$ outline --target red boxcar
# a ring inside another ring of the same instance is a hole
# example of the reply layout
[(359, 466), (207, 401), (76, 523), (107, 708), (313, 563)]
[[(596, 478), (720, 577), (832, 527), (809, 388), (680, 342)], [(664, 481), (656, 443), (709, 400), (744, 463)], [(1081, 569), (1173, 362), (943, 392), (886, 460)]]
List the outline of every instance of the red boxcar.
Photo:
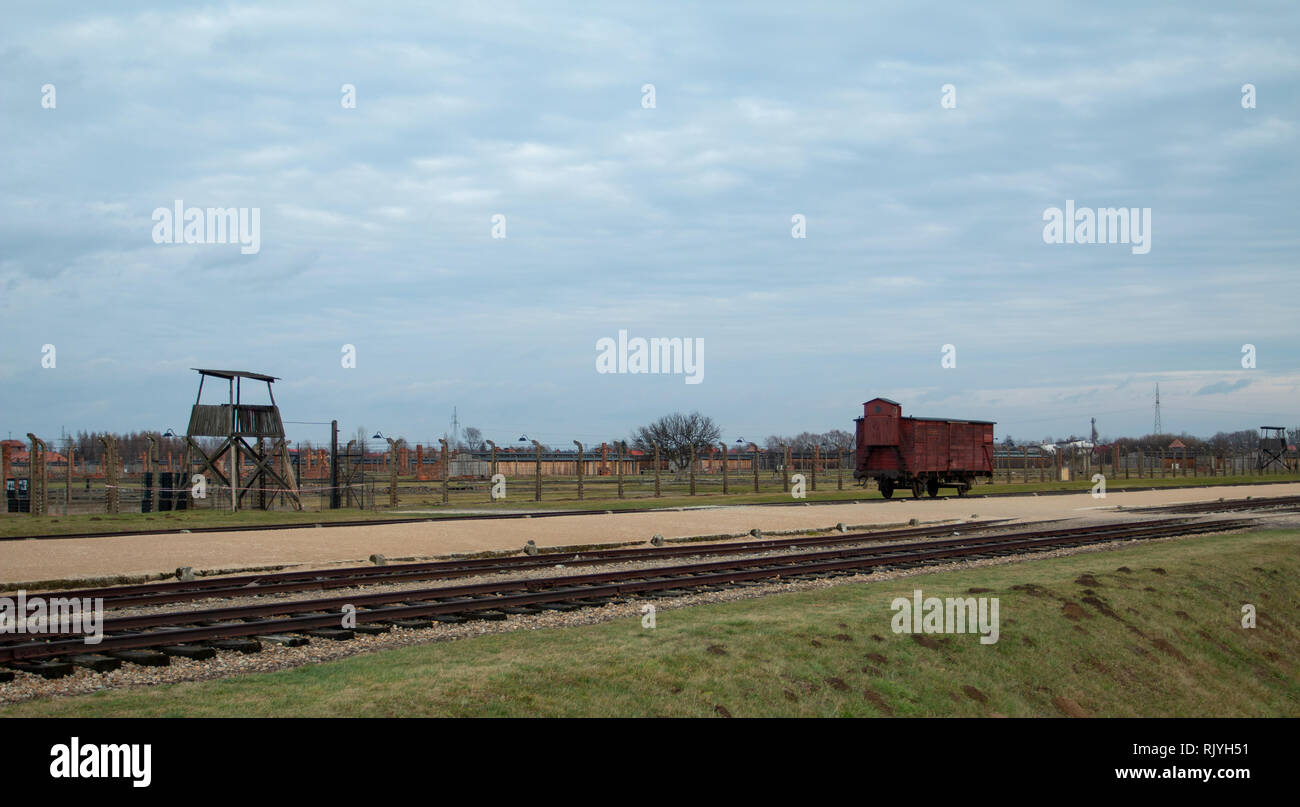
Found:
[(857, 448), (855, 478), (860, 480), (875, 479), (884, 497), (889, 499), (897, 488), (910, 489), (915, 497), (920, 497), (923, 490), (932, 497), (937, 496), (940, 487), (953, 487), (963, 496), (977, 477), (992, 477), (994, 421), (936, 419), (902, 417), (900, 403), (884, 398), (877, 398), (864, 403), (864, 416), (855, 419)]

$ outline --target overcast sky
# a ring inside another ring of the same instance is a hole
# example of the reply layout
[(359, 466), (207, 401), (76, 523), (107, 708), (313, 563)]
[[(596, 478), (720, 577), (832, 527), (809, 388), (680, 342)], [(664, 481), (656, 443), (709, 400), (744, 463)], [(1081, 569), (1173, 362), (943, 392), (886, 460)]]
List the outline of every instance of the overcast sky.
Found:
[[(502, 444), (526, 435), (558, 445), (611, 439), (666, 411), (699, 409), (721, 423), (726, 440), (849, 427), (866, 399), (884, 394), (913, 414), (998, 420), (998, 438), (1085, 435), (1093, 415), (1103, 436), (1150, 431), (1154, 385), (1160, 383), (1164, 429), (1195, 434), (1300, 421), (1297, 102), (1300, 97), (1300, 11), (1294, 3), (1183, 3), (1146, 12), (1130, 3), (998, 5), (724, 4), (387, 4), (387, 12), (314, 2), (243, 4), (5, 4), (0, 31), (0, 433), (185, 428), (200, 366), (273, 373), (283, 417), (433, 441), (448, 429), (452, 411)], [(1151, 208), (1151, 251), (1136, 255), (1128, 244), (1044, 244), (1044, 211), (1069, 201), (1086, 208)], [(628, 335), (704, 339), (703, 383), (668, 374), (597, 374), (597, 339)], [(260, 252), (242, 255), (239, 244), (155, 244), (153, 211), (184, 205), (260, 209)], [(291, 439), (323, 439), (323, 426), (291, 425)], [(806, 216), (806, 238), (792, 238), (793, 215)], [(355, 345), (356, 368), (342, 367), (342, 346)], [(955, 347), (956, 367), (941, 367), (943, 345)], [(1243, 368), (1243, 344), (1255, 345), (1255, 368)], [(505, 216), (506, 238), (493, 238), (493, 215)], [(1243, 84), (1255, 86), (1255, 108), (1243, 107)], [(355, 87), (355, 108), (344, 108), (343, 84)], [(955, 87), (955, 109), (943, 105), (945, 84)]]

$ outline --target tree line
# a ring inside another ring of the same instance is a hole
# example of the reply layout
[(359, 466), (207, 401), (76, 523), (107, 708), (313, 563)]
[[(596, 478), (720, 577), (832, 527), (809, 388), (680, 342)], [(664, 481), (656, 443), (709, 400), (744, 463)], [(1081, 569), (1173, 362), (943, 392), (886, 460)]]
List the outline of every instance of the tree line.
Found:
[[(693, 444), (698, 456), (707, 455), (720, 446), (722, 428), (710, 417), (694, 411), (690, 413), (675, 412), (633, 429), (628, 438), (614, 438), (607, 442), (614, 446), (624, 442), (630, 449), (652, 453), (657, 442), (662, 455), (673, 467), (682, 470), (689, 465), (690, 449)], [(1097, 444), (1101, 446), (1119, 445), (1121, 451), (1162, 452), (1176, 439), (1185, 444), (1187, 453), (1248, 454), (1259, 450), (1261, 437), (1257, 430), (1221, 431), (1206, 439), (1185, 432), (1152, 434), (1136, 437), (1098, 437)], [(182, 454), (185, 446), (183, 437), (164, 438), (157, 432), (114, 433), (103, 431), (79, 431), (64, 437), (43, 438), (51, 451), (64, 453), (70, 440), (78, 460), (96, 464), (102, 461), (104, 450), (99, 438), (110, 435), (117, 438), (119, 455), (124, 461), (133, 462), (149, 448), (149, 433), (158, 440), (159, 457)], [(815, 447), (829, 454), (854, 451), (856, 435), (842, 428), (823, 432), (804, 431), (793, 435), (769, 434), (760, 445), (767, 453), (778, 452), (787, 444), (795, 452), (810, 453)], [(479, 428), (464, 428), (462, 438), (450, 442), (451, 449), (465, 451), (485, 451), (489, 448)], [(1000, 443), (1009, 448), (1070, 443), (1085, 439), (1072, 434), (1061, 439), (1048, 435), (1041, 440), (1018, 440), (1008, 434)], [(372, 451), (387, 451), (386, 440), (376, 440), (362, 426), (352, 436)], [(207, 451), (215, 450), (221, 438), (198, 438), (197, 443)], [(1300, 426), (1286, 429), (1288, 444), (1300, 443)], [(305, 441), (298, 444), (305, 452), (313, 449), (313, 442)], [(521, 448), (514, 441), (499, 444), (501, 448)], [(748, 442), (732, 448), (748, 451)], [(348, 441), (340, 435), (340, 448)], [(543, 443), (543, 450), (549, 452), (553, 448)], [(529, 441), (526, 451), (535, 449)]]
[[(1221, 431), (1208, 438), (1203, 438), (1187, 433), (1154, 433), (1136, 437), (1121, 437), (1099, 436), (1096, 444), (1100, 446), (1119, 445), (1121, 451), (1139, 451), (1147, 453), (1157, 453), (1167, 449), (1177, 439), (1186, 446), (1188, 453), (1239, 454), (1249, 454), (1259, 449), (1261, 436), (1257, 429), (1245, 429), (1234, 431)], [(1038, 441), (1021, 441), (1009, 436), (1003, 438), (1002, 445), (1009, 447), (1027, 447), (1071, 443), (1088, 439), (1072, 435), (1059, 439), (1049, 435)], [(1286, 428), (1287, 443), (1292, 444), (1300, 443), (1300, 427)]]
[[(158, 432), (137, 431), (122, 433), (84, 430), (58, 437), (41, 437), (49, 451), (53, 453), (66, 454), (70, 443), (76, 462), (102, 463), (105, 449), (99, 438), (108, 437), (116, 438), (118, 455), (124, 462), (134, 462), (148, 450), (150, 443), (148, 438), (151, 434), (157, 441), (157, 454), (160, 459), (169, 453), (178, 456), (183, 453), (185, 446), (183, 437), (164, 438)], [(219, 441), (210, 438), (198, 440), (205, 449), (215, 448)], [(21, 439), (25, 446), (31, 445), (29, 440)]]

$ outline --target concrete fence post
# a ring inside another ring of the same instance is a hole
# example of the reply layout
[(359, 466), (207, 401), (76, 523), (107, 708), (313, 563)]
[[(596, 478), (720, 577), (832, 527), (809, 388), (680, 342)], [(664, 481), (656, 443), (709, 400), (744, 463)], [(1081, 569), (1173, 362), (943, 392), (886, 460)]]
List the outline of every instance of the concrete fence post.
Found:
[(659, 443), (652, 443), (653, 448), (654, 476), (654, 497), (661, 497), (661, 453)]
[[(10, 456), (11, 446), (7, 445), (0, 446), (0, 486), (6, 486), (9, 480), (10, 468)], [(8, 504), (8, 498), (6, 493), (4, 504), (0, 508), (0, 512), (7, 512)]]
[(782, 468), (782, 472), (783, 492), (789, 493), (790, 477), (789, 467), (791, 460), (791, 450), (789, 444), (781, 444), (783, 453)]
[(45, 514), (46, 503), (45, 486), (47, 470), (46, 462), (45, 443), (31, 432), (27, 434), (30, 441), (29, 460), (29, 514), (33, 516), (40, 516)]
[(759, 492), (759, 451), (758, 447), (754, 442), (749, 443), (752, 453), (753, 490), (754, 494)]
[(689, 447), (689, 461), (690, 463), (689, 472), (690, 496), (696, 495), (696, 446), (692, 442)]
[(444, 438), (439, 438), (440, 445), (441, 473), (441, 502), (448, 505), (449, 499), (450, 456), (448, 441)]
[(725, 442), (721, 443), (722, 455), (722, 491), (725, 496), (729, 491), (728, 478), (728, 448)]
[(581, 501), (584, 497), (584, 449), (581, 442), (574, 440), (576, 446), (578, 451), (576, 468), (577, 480), (577, 498)]
[(48, 487), (48, 448), (44, 441), (40, 441), (40, 454), (39, 475), (40, 483), (41, 515), (48, 515), (50, 506)]
[[(146, 486), (144, 493), (149, 497), (149, 513), (158, 513), (158, 499), (157, 495), (158, 483), (156, 466), (157, 450), (157, 439), (153, 433), (146, 433), (145, 436), (148, 441), (145, 458), (145, 473), (150, 475), (150, 484)], [(71, 477), (69, 473), (68, 478), (68, 487), (71, 487)]]
[(111, 470), (113, 483), (112, 510), (113, 514), (120, 514), (121, 510), (122, 463), (120, 457), (119, 443), (115, 436), (110, 438)]
[(70, 515), (70, 509), (72, 494), (73, 472), (73, 460), (75, 452), (75, 448), (69, 440), (69, 444), (67, 448), (66, 459), (67, 463), (65, 471), (65, 501), (64, 516)]
[(330, 460), (329, 477), (329, 507), (333, 510), (341, 509), (342, 504), (342, 497), (339, 488), (340, 483), (338, 449), (338, 420), (331, 420)]
[(837, 490), (843, 490), (844, 451), (842, 448), (838, 450), (837, 465)]
[(119, 511), (119, 492), (117, 484), (117, 477), (118, 465), (116, 457), (116, 438), (110, 435), (106, 435), (99, 438), (105, 450), (104, 459), (105, 499), (106, 513), (116, 515)]
[(618, 449), (617, 462), (618, 462), (617, 471), (617, 497), (621, 499), (624, 498), (624, 463), (626, 451), (626, 445), (625, 441), (620, 441), (617, 445)]
[(398, 456), (398, 446), (396, 441), (392, 438), (385, 438), (390, 446), (389, 457), (389, 507), (395, 507), (398, 503), (398, 477), (399, 473)]
[(820, 445), (814, 445), (812, 449), (811, 486), (811, 491), (816, 492), (817, 488), (817, 476), (818, 466), (820, 459)]
[(532, 439), (536, 451), (535, 486), (535, 501), (541, 501), (542, 495), (542, 446), (538, 440)]
[(352, 480), (352, 449), (356, 441), (350, 439), (345, 448), (346, 453), (344, 457), (340, 458), (336, 457), (336, 462), (341, 460), (344, 464), (342, 469), (343, 473), (340, 477), (340, 482), (346, 482), (346, 491), (340, 490), (340, 505), (346, 507), (350, 507), (353, 501)]

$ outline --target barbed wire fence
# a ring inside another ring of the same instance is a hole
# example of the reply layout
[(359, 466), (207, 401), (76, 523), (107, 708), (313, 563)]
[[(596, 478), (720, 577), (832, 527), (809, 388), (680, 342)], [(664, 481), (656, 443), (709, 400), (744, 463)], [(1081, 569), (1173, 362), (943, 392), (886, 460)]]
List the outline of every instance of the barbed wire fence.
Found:
[[(364, 440), (351, 440), (335, 452), (308, 445), (291, 449), (292, 471), (305, 509), (387, 510), (455, 505), (462, 508), (505, 503), (668, 498), (790, 493), (794, 476), (800, 474), (807, 494), (874, 491), (875, 483), (854, 480), (855, 451), (831, 446), (759, 448), (756, 444), (698, 446), (686, 463), (674, 465), (663, 446), (638, 451), (625, 443), (575, 444), (575, 449), (553, 449), (536, 442), (526, 447), (499, 447), (489, 441), (477, 450), (386, 438), (387, 449), (376, 450)], [(4, 513), (40, 514), (162, 512), (201, 509), (229, 509), (231, 489), (201, 474), (197, 465), (184, 469), (182, 452), (151, 449), (124, 457), (110, 437), (96, 461), (80, 458), (70, 443), (61, 454), (40, 441), (21, 453), (9, 444), (3, 446)], [(994, 447), (993, 474), (980, 483), (1002, 485), (1088, 482), (1099, 473), (1109, 482), (1182, 478), (1277, 477), (1300, 473), (1300, 462), (1292, 451), (1271, 459), (1259, 450), (1230, 453), (1187, 449), (1145, 451), (1120, 449), (1045, 451), (1039, 447)], [(287, 507), (286, 492), (269, 487), (259, 501), (267, 510)], [(35, 474), (32, 467), (33, 448), (38, 461)]]

